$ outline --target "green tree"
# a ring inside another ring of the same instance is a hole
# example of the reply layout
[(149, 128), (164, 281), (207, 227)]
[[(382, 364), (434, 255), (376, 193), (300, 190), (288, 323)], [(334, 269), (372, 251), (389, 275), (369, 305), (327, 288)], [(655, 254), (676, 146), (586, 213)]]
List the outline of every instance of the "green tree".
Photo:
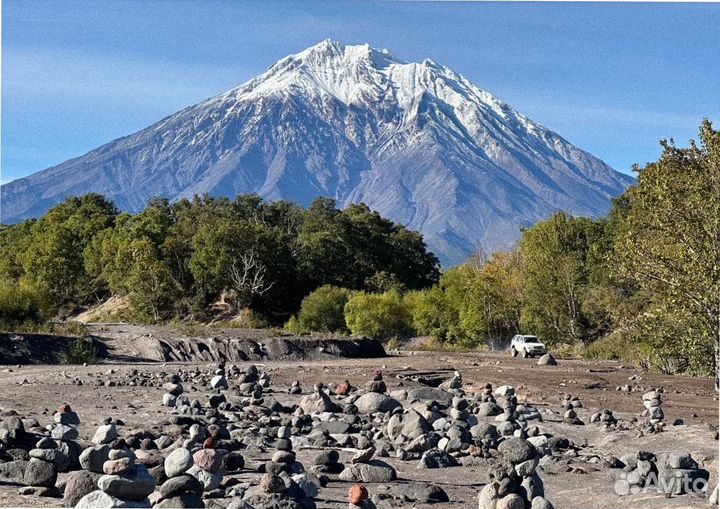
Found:
[(524, 295), (521, 321), (524, 330), (538, 335), (550, 345), (565, 342), (569, 343), (588, 340), (589, 323), (582, 311), (582, 303), (588, 283), (587, 261), (591, 240), (590, 232), (596, 227), (592, 220), (585, 218), (574, 218), (563, 213), (557, 213), (551, 218), (523, 231), (521, 242), (521, 251), (524, 262)]
[(21, 325), (36, 323), (42, 320), (42, 300), (37, 290), (25, 282), (8, 279), (4, 278), (0, 278), (0, 330), (11, 330)]
[(393, 290), (382, 294), (359, 293), (351, 297), (346, 304), (344, 309), (345, 321), (352, 334), (359, 336), (367, 336), (382, 339), (408, 335), (412, 331), (411, 324), (412, 319), (404, 303), (401, 294), (397, 291)]
[(325, 285), (320, 287), (303, 299), (297, 319), (301, 328), (306, 330), (326, 332), (344, 332), (348, 330), (345, 322), (344, 311), (345, 305), (352, 295), (352, 291), (330, 285)]
[(501, 343), (520, 331), (521, 308), (524, 294), (524, 287), (522, 259), (519, 252), (495, 252), (489, 260), (483, 260), (478, 268), (470, 272), (465, 295), (459, 313), (459, 327), (466, 342), (473, 343), (483, 342), (494, 346)]
[(641, 324), (635, 332), (638, 339), (652, 341), (654, 337), (662, 337), (675, 347), (676, 354), (685, 357), (691, 372), (712, 373), (717, 367), (716, 348), (720, 340), (720, 135), (706, 119), (700, 127), (700, 145), (691, 142), (690, 148), (678, 148), (671, 142), (662, 142), (663, 152), (659, 160), (638, 170), (638, 183), (627, 191), (624, 198), (627, 208), (616, 250), (620, 264), (619, 271), (642, 291), (649, 299), (640, 319)]
[(147, 236), (132, 241), (128, 247), (131, 257), (130, 267), (126, 275), (126, 284), (130, 292), (130, 299), (132, 310), (136, 316), (154, 321), (169, 317), (178, 298), (181, 290), (172, 276), (170, 269), (163, 260), (159, 249)]
[(413, 291), (406, 293), (404, 297), (404, 303), (410, 314), (412, 327), (415, 333), (419, 335), (429, 335), (441, 341), (446, 341), (449, 329), (447, 303), (445, 294), (438, 284), (428, 289)]

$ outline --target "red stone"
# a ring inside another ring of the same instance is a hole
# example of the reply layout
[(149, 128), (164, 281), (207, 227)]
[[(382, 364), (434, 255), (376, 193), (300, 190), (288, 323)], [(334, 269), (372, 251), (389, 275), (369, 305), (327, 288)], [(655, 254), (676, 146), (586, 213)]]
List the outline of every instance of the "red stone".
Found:
[(359, 484), (354, 484), (350, 489), (348, 493), (348, 500), (351, 504), (356, 505), (360, 505), (364, 501), (368, 499), (368, 493), (367, 489), (363, 486)]
[(205, 470), (215, 474), (222, 466), (224, 457), (221, 453), (214, 449), (202, 449), (197, 451), (193, 454), (193, 458), (196, 465)]
[(347, 395), (350, 391), (351, 387), (349, 382), (346, 380), (345, 382), (339, 385), (335, 391), (336, 395)]
[(133, 461), (129, 458), (121, 458), (121, 459), (105, 461), (103, 465), (103, 473), (110, 475), (121, 475), (129, 471), (133, 468)]
[(211, 436), (207, 438), (206, 438), (203, 443), (203, 448), (206, 449), (215, 449), (216, 447), (216, 443), (215, 439)]

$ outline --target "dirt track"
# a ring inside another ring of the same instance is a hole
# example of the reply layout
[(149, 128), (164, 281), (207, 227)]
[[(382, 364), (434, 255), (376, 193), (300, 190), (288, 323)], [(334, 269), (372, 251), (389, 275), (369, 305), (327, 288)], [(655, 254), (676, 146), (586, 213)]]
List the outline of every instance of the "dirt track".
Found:
[[(595, 452), (608, 452), (618, 456), (641, 449), (656, 453), (687, 450), (705, 468), (711, 471), (711, 487), (717, 484), (718, 454), (713, 432), (718, 420), (718, 401), (711, 379), (644, 374), (618, 363), (570, 360), (560, 362), (559, 366), (537, 366), (535, 360), (521, 360), (498, 354), (455, 354), (420, 352), (405, 353), (380, 359), (344, 359), (308, 363), (271, 361), (261, 365), (271, 373), (275, 390), (283, 394), (293, 379), (299, 379), (306, 393), (316, 381), (337, 382), (347, 379), (358, 386), (368, 380), (373, 369), (382, 368), (390, 389), (419, 385), (397, 379), (396, 374), (440, 368), (454, 368), (461, 372), (468, 387), (490, 381), (493, 385), (510, 384), (516, 387), (520, 398), (537, 406), (544, 416), (540, 430), (565, 436), (579, 444), (588, 443)], [(122, 380), (134, 369), (149, 372), (172, 372), (174, 364), (135, 363), (88, 366), (29, 366), (0, 368), (0, 410), (14, 409), (27, 417), (35, 417), (44, 425), (51, 421), (50, 410), (67, 401), (81, 416), (81, 438), (89, 438), (104, 417), (120, 417), (129, 427), (144, 426), (164, 420), (169, 410), (160, 405), (162, 389), (150, 387), (109, 387), (95, 385), (95, 380)], [(710, 507), (703, 499), (684, 496), (667, 499), (656, 493), (618, 497), (613, 491), (613, 484), (620, 474), (619, 470), (596, 470), (589, 464), (585, 474), (541, 471), (546, 487), (546, 495), (558, 509), (576, 507)], [(559, 422), (562, 396), (567, 393), (580, 397), (584, 407), (577, 413), (587, 423), (592, 412), (606, 407), (622, 418), (638, 417), (642, 409), (641, 396), (644, 389), (663, 388), (666, 420), (684, 419), (685, 426), (669, 426), (662, 434), (637, 437), (637, 430), (605, 433), (598, 425), (570, 426)], [(401, 482), (411, 480), (437, 482), (450, 494), (451, 504), (434, 504), (435, 508), (477, 507), (477, 491), (489, 480), (483, 467), (459, 467), (437, 471), (415, 469), (416, 461), (403, 462), (391, 457), (388, 461), (396, 467)], [(58, 500), (18, 496), (17, 486), (0, 484), (0, 506), (58, 506)], [(343, 507), (348, 483), (333, 483), (321, 492), (318, 507)], [(205, 400), (208, 393), (187, 386), (190, 396)], [(615, 389), (628, 383), (637, 390), (627, 393)], [(249, 458), (247, 465), (251, 468), (264, 458)], [(208, 367), (208, 363), (182, 363), (186, 366)], [(256, 480), (258, 475), (248, 471), (243, 477)], [(71, 383), (76, 377), (84, 382), (80, 387)], [(556, 417), (545, 413), (546, 408), (558, 412)], [(287, 393), (277, 397), (293, 401)], [(112, 368), (116, 373), (106, 374)]]

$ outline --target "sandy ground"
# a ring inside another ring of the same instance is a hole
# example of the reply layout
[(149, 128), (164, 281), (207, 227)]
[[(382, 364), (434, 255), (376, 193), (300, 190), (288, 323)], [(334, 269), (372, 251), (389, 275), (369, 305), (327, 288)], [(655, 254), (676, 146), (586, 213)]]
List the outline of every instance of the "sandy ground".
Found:
[[(286, 362), (269, 362), (257, 365), (272, 374), (273, 388), (283, 395), (277, 397), (284, 402), (299, 402), (299, 398), (284, 394), (292, 380), (298, 379), (307, 393), (317, 381), (338, 383), (346, 379), (359, 386), (368, 380), (373, 369), (382, 368), (390, 390), (419, 384), (398, 379), (395, 375), (440, 368), (452, 368), (461, 371), (465, 384), (472, 386), (489, 382), (494, 385), (511, 384), (517, 388), (520, 400), (536, 405), (545, 416), (539, 426), (541, 431), (566, 436), (578, 444), (588, 444), (581, 454), (610, 453), (619, 456), (639, 450), (654, 452), (689, 451), (701, 466), (711, 471), (711, 488), (718, 483), (718, 442), (712, 437), (718, 422), (718, 401), (712, 380), (642, 373), (621, 363), (572, 360), (561, 361), (559, 366), (537, 366), (534, 360), (513, 359), (501, 354), (455, 354), (420, 352), (404, 352), (381, 359), (344, 359), (310, 363)], [(134, 369), (144, 372), (171, 372), (178, 366), (208, 368), (208, 363), (146, 364), (133, 363), (84, 366), (43, 366), (0, 367), (0, 410), (13, 409), (24, 416), (37, 418), (42, 425), (50, 423), (52, 410), (62, 403), (69, 403), (81, 418), (81, 438), (89, 439), (103, 418), (112, 417), (122, 418), (128, 427), (147, 427), (167, 418), (170, 410), (160, 405), (163, 389), (151, 387), (111, 387), (94, 385), (96, 380), (122, 380)], [(655, 492), (619, 497), (612, 488), (622, 472), (618, 470), (599, 470), (590, 463), (583, 465), (584, 473), (547, 470), (539, 472), (545, 483), (546, 497), (558, 508), (630, 508), (711, 507), (702, 497), (681, 496), (669, 498)], [(590, 414), (601, 408), (611, 409), (617, 417), (629, 419), (642, 411), (641, 394), (651, 388), (663, 388), (666, 420), (684, 419), (684, 426), (667, 426), (663, 433), (639, 437), (636, 430), (607, 432), (595, 424), (572, 426), (560, 422), (562, 397), (566, 392), (579, 397), (583, 404), (578, 416), (588, 423)], [(417, 470), (415, 461), (403, 462), (395, 458), (388, 458), (400, 475), (398, 482), (435, 482), (446, 490), (452, 501), (448, 504), (405, 506), (444, 508), (477, 507), (477, 493), (488, 480), (484, 467), (460, 467), (438, 470)], [(0, 483), (0, 506), (48, 507), (60, 505), (61, 500), (18, 495), (18, 486)], [(334, 482), (321, 491), (318, 508), (344, 508), (349, 483)], [(265, 457), (246, 457), (248, 470), (239, 477), (255, 481), (260, 475), (252, 471)], [(205, 401), (209, 393), (203, 388), (185, 387), (190, 396)], [(617, 391), (616, 387), (629, 384), (638, 390), (629, 393)], [(298, 460), (306, 460), (316, 451), (299, 451)], [(80, 387), (72, 383), (76, 377), (84, 382)], [(341, 460), (349, 461), (350, 453), (343, 453)], [(558, 417), (544, 413), (547, 408), (555, 412)], [(368, 485), (370, 492), (379, 487)]]

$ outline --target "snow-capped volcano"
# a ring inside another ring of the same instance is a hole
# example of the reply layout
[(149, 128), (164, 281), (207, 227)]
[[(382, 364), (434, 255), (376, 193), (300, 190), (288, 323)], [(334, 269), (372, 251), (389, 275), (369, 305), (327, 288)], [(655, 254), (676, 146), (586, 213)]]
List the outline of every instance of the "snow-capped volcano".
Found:
[(440, 257), (444, 266), (461, 262), (479, 247), (490, 250), (509, 246), (519, 235), (519, 226), (534, 224), (559, 209), (582, 215), (598, 216), (608, 211), (611, 198), (621, 193), (634, 179), (617, 172), (598, 159), (522, 115), (451, 70), (428, 60), (414, 64), (367, 45), (347, 46), (329, 40), (280, 60), (264, 73), (237, 88), (172, 115), (134, 134), (113, 141), (87, 154), (2, 186), (2, 221), (11, 222), (39, 215), (67, 196), (99, 191), (115, 201), (122, 210), (139, 211), (153, 195), (178, 199), (204, 193), (226, 196), (255, 192), (269, 200), (287, 199), (307, 205), (318, 196), (335, 197), (341, 206), (361, 201), (389, 218), (422, 232), (430, 249)]

